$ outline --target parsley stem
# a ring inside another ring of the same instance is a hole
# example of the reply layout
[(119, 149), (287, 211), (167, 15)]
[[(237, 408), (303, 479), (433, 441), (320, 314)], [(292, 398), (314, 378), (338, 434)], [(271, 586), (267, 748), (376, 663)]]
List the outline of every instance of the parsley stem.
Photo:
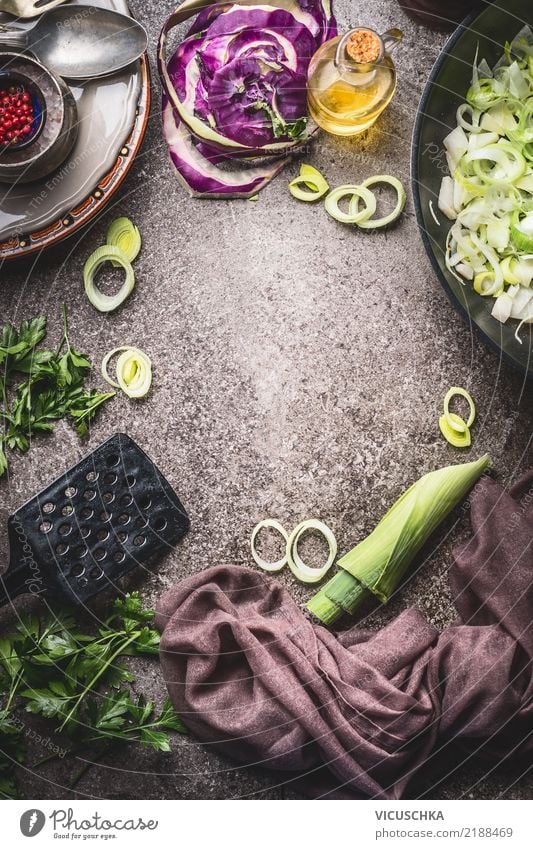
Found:
[(9, 710), (14, 697), (16, 694), (17, 688), (22, 676), (22, 670), (20, 670), (13, 679), (11, 685), (9, 694), (5, 709), (7, 711)]
[(156, 719), (155, 721), (144, 725), (129, 727), (127, 730), (128, 733), (132, 732), (141, 731), (145, 729), (156, 727), (161, 727), (161, 719)]
[(57, 753), (52, 753), (45, 756), (32, 764), (32, 769), (35, 769), (47, 763), (64, 756), (63, 752), (70, 754), (74, 751), (74, 747)]
[(85, 762), (81, 768), (76, 774), (69, 782), (68, 788), (73, 791), (86, 772), (94, 766), (94, 764), (89, 762)]
[[(69, 789), (74, 790), (79, 782), (88, 771), (99, 764), (91, 761), (86, 761), (79, 771), (77, 773), (71, 780), (68, 785)], [(113, 742), (106, 745), (99, 755), (100, 761), (105, 757), (112, 753), (117, 748), (117, 744)]]
[(125, 649), (132, 643), (136, 641), (141, 635), (142, 631), (134, 631), (128, 639), (123, 642), (106, 661), (95, 675), (83, 690), (73, 706), (70, 710), (62, 724), (59, 726), (58, 731), (62, 731), (73, 716), (76, 711), (85, 697), (117, 657), (124, 653)]
[[(100, 639), (91, 641), (91, 646), (95, 646), (107, 642), (111, 643), (113, 641), (118, 637), (125, 636), (128, 632), (124, 630), (115, 632), (110, 635), (109, 633), (104, 635)], [(68, 659), (72, 659), (77, 655), (86, 650), (86, 646), (87, 645), (83, 644), (76, 649), (67, 654)]]
[[(119, 734), (112, 731), (106, 731), (105, 734), (107, 738), (128, 743), (140, 742), (140, 738), (130, 736), (134, 733), (147, 729), (161, 726), (161, 722), (159, 719), (145, 725), (131, 726), (124, 729)], [(101, 733), (100, 735), (87, 738), (83, 743), (88, 743), (95, 742), (101, 739)]]
[(71, 349), (70, 342), (68, 336), (68, 318), (67, 313), (66, 306), (63, 302), (62, 306), (63, 328), (63, 334), (60, 341), (59, 345), (57, 349), (57, 357), (61, 352), (65, 343), (67, 344), (67, 350), (69, 353)]

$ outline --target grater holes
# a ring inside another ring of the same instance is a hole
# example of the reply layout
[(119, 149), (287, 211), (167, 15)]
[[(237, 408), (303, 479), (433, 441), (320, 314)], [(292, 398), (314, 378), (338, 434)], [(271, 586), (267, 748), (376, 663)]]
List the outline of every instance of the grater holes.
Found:
[(93, 515), (93, 509), (87, 506), (84, 506), (80, 511), (80, 517), (83, 519), (90, 519)]
[(151, 504), (151, 500), (150, 496), (146, 495), (141, 498), (140, 498), (138, 502), (138, 506), (142, 509), (145, 510), (149, 508)]
[(50, 502), (46, 502), (42, 507), (42, 511), (44, 514), (48, 514), (52, 512), (55, 508), (55, 507), (54, 503)]
[(94, 550), (93, 555), (95, 560), (99, 561), (103, 560), (106, 556), (106, 551), (103, 547), (99, 547)]
[(128, 534), (127, 533), (123, 531), (119, 531), (116, 536), (118, 541), (123, 544), (127, 539), (128, 538)]
[(145, 527), (148, 523), (147, 519), (143, 516), (139, 516), (135, 519), (134, 524), (134, 528), (139, 529)]
[(64, 493), (65, 497), (70, 499), (72, 498), (76, 495), (77, 491), (76, 487), (72, 486), (68, 486), (65, 490)]
[(136, 483), (136, 479), (134, 475), (130, 474), (126, 476), (126, 480), (128, 487), (132, 488), (135, 484)]
[(69, 546), (65, 543), (60, 543), (56, 546), (55, 550), (58, 555), (65, 555), (68, 550)]
[(146, 541), (146, 538), (142, 535), (138, 535), (134, 537), (133, 541), (133, 545), (139, 547), (143, 545)]
[(90, 535), (91, 531), (91, 529), (87, 526), (82, 526), (81, 525), (80, 530), (81, 537), (85, 539), (86, 538)]
[(120, 504), (127, 507), (127, 506), (131, 505), (133, 501), (133, 497), (129, 493), (122, 496), (121, 496), (120, 500)]
[(42, 533), (48, 533), (52, 530), (53, 526), (54, 525), (50, 522), (48, 521), (44, 521), (39, 524), (39, 531)]
[(84, 574), (85, 570), (84, 566), (82, 564), (78, 563), (76, 565), (75, 563), (71, 569), (70, 575), (74, 577), (79, 578)]
[(68, 516), (73, 514), (74, 510), (73, 506), (69, 504), (70, 505), (64, 505), (61, 510), (61, 514), (64, 516)]
[(91, 471), (86, 474), (86, 480), (89, 482), (94, 482), (98, 479), (99, 475), (97, 471)]
[(153, 526), (154, 530), (157, 531), (163, 531), (168, 523), (164, 517), (159, 517), (154, 521)]
[(96, 566), (91, 569), (89, 573), (89, 577), (94, 580), (99, 580), (104, 576), (104, 572), (103, 571), (99, 566)]
[(89, 501), (94, 499), (96, 495), (96, 491), (93, 489), (87, 488), (83, 493), (83, 498)]
[(111, 515), (108, 511), (104, 510), (100, 512), (99, 517), (102, 522), (106, 522), (110, 520), (111, 519)]
[(110, 534), (108, 530), (104, 528), (101, 529), (97, 531), (96, 537), (98, 541), (104, 541), (108, 539)]
[(88, 552), (88, 548), (84, 545), (79, 545), (81, 546), (77, 546), (74, 550), (74, 554), (77, 558), (81, 558), (85, 556)]
[(106, 459), (106, 462), (107, 466), (112, 467), (118, 465), (119, 461), (120, 458), (119, 458), (118, 454), (113, 453), (109, 455), (108, 455)]
[(84, 587), (87, 586), (88, 582), (88, 579), (85, 577), (81, 577), (78, 579), (78, 583), (80, 587)]
[(111, 503), (114, 499), (114, 493), (113, 493), (109, 491), (104, 493), (103, 493), (102, 497), (103, 503), (107, 504)]
[(112, 558), (115, 563), (119, 563), (123, 561), (125, 559), (125, 555), (123, 551), (118, 550), (113, 553)]
[(72, 529), (69, 523), (63, 523), (59, 526), (58, 531), (58, 533), (62, 536), (66, 536), (70, 534)]
[(113, 485), (117, 482), (118, 478), (117, 474), (113, 472), (108, 472), (104, 475), (103, 480), (103, 482), (109, 485)]
[(123, 525), (127, 524), (130, 520), (130, 516), (126, 513), (123, 513), (118, 516), (117, 520), (118, 524)]

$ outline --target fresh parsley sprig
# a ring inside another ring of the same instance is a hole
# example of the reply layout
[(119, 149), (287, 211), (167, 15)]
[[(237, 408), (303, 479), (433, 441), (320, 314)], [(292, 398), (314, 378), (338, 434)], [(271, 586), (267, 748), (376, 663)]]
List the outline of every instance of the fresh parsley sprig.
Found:
[(139, 594), (135, 592), (115, 600), (111, 614), (96, 634), (88, 634), (80, 630), (72, 616), (64, 613), (53, 614), (43, 623), (35, 617), (23, 618), (13, 635), (0, 639), (0, 687), (5, 696), (0, 707), (0, 753), (0, 794), (0, 799), (14, 794), (13, 762), (23, 762), (21, 709), (53, 722), (53, 731), (63, 736), (66, 749), (74, 755), (89, 746), (94, 754), (94, 746), (141, 744), (157, 751), (170, 752), (169, 731), (187, 732), (168, 699), (158, 713), (154, 703), (132, 693), (128, 685), (134, 684), (134, 677), (120, 660), (125, 657), (158, 654), (160, 634), (152, 627), (153, 612), (143, 608)]
[(1, 393), (0, 420), (0, 477), (8, 470), (7, 448), (25, 453), (29, 448), (31, 438), (38, 434), (52, 431), (56, 421), (65, 418), (71, 419), (79, 436), (83, 437), (87, 435), (90, 423), (101, 405), (116, 393), (112, 392), (101, 393), (84, 387), (92, 364), (87, 356), (74, 350), (69, 337), (66, 307), (63, 307), (63, 335), (56, 351), (37, 348), (46, 339), (47, 323), (46, 317), (40, 316), (29, 321), (22, 321), (18, 328), (9, 322), (0, 330), (0, 371)]

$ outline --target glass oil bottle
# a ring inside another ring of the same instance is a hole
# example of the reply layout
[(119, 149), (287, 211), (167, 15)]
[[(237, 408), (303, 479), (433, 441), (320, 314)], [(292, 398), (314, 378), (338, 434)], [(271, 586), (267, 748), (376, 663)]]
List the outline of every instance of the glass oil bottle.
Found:
[(325, 42), (314, 55), (309, 66), (308, 83), (308, 104), (310, 114), (317, 124), (330, 133), (343, 136), (353, 136), (369, 128), (391, 101), (396, 87), (396, 72), (394, 63), (389, 52), (403, 39), (403, 33), (397, 29), (392, 29), (380, 36), (370, 28), (358, 27), (345, 34)]

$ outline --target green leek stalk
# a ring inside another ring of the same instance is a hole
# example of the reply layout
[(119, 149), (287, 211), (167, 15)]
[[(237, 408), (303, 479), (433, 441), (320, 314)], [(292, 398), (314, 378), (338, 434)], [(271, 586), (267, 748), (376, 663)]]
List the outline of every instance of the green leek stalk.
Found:
[(370, 591), (383, 603), (387, 603), (417, 553), (432, 533), (448, 514), (466, 495), (478, 479), (491, 465), (491, 458), (487, 454), (476, 461), (459, 465), (449, 466), (426, 474), (410, 487), (388, 511), (370, 535), (337, 562), (341, 570), (320, 589), (307, 604), (307, 608), (325, 624), (330, 625), (346, 612), (353, 615)]

